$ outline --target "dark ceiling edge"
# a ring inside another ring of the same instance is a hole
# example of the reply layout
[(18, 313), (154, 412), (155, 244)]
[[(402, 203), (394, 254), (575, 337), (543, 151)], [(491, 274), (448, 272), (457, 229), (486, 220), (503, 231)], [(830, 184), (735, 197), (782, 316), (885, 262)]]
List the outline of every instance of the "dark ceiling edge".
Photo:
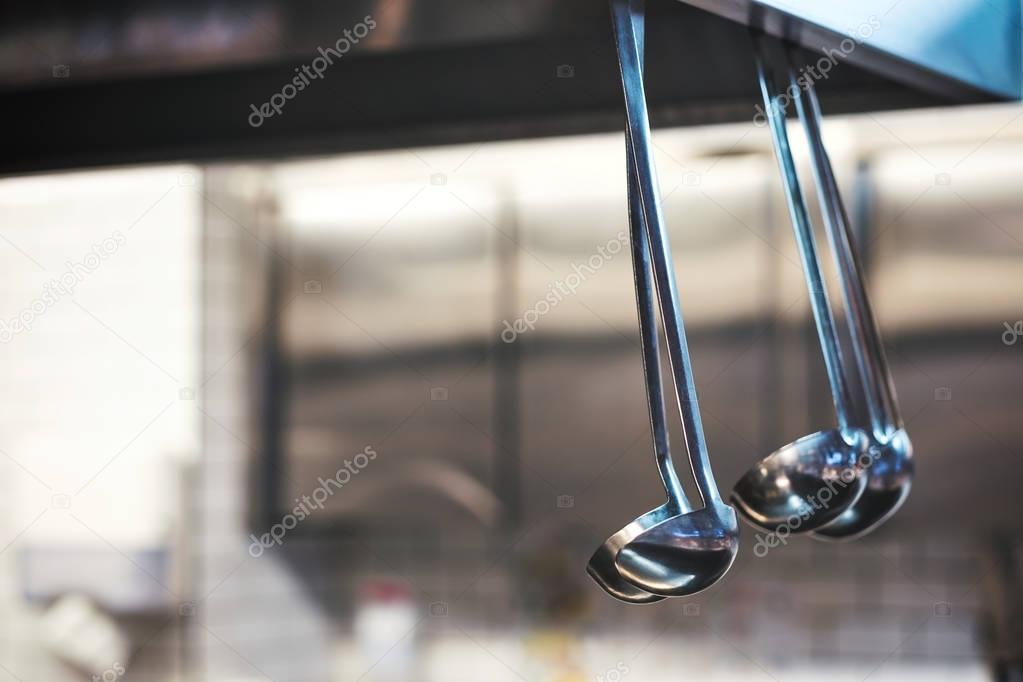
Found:
[[(575, 37), (355, 57), (335, 66), (327, 77), (287, 103), (284, 113), (254, 130), (245, 120), (251, 104), (262, 102), (291, 78), (295, 62), (192, 74), (63, 85), (64, 87), (0, 93), (0, 107), (9, 114), (0, 144), (0, 175), (170, 162), (211, 163), (309, 157), (359, 151), (607, 132), (621, 129), (623, 113), (610, 27), (596, 27)], [(746, 27), (681, 3), (665, 3), (663, 19), (650, 27), (648, 85), (655, 127), (751, 121), (757, 99), (749, 51)], [(825, 113), (834, 114), (946, 105), (949, 99), (911, 89), (845, 64), (820, 86)], [(555, 68), (568, 63), (575, 69), (572, 78), (557, 78)], [(956, 101), (971, 102), (995, 101), (975, 91)], [(676, 65), (700, 63), (701, 69), (680, 69)]]

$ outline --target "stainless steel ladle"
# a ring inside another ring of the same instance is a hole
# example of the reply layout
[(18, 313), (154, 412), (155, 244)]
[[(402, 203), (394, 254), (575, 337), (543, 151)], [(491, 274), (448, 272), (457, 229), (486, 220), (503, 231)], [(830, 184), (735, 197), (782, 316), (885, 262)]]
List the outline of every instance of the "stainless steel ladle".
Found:
[(763, 101), (810, 296), (811, 304), (835, 407), (838, 427), (803, 437), (781, 448), (759, 462), (738, 481), (733, 490), (732, 499), (744, 517), (754, 525), (770, 530), (785, 528), (792, 533), (816, 530), (840, 517), (862, 497), (867, 481), (858, 468), (868, 448), (867, 434), (851, 424), (849, 392), (843, 373), (841, 352), (817, 254), (814, 238), (787, 137), (784, 109), (779, 104), (779, 93), (764, 64), (765, 47), (763, 34), (755, 33), (753, 37), (756, 68)]
[(905, 430), (879, 330), (870, 305), (858, 257), (854, 247), (848, 219), (829, 157), (823, 143), (820, 125), (820, 106), (811, 80), (802, 88), (792, 67), (794, 48), (789, 44), (786, 53), (790, 92), (797, 92), (796, 105), (810, 148), (813, 173), (826, 228), (841, 281), (847, 321), (852, 335), (852, 345), (870, 421), (870, 462), (864, 473), (868, 483), (864, 493), (855, 503), (833, 521), (813, 532), (811, 536), (820, 539), (852, 539), (868, 533), (892, 516), (909, 496), (914, 470), (912, 444)]
[[(631, 138), (626, 137), (630, 235), (645, 384), (653, 439), (655, 459), (667, 497), (666, 503), (641, 516), (607, 539), (596, 551), (588, 562), (587, 572), (604, 590), (620, 600), (632, 603), (648, 603), (664, 600), (663, 596), (648, 592), (625, 580), (618, 571), (615, 560), (621, 549), (648, 529), (672, 517), (692, 511), (678, 478), (671, 457), (664, 398), (661, 380), (661, 368), (654, 296), (654, 286), (649, 241), (645, 231), (642, 202), (638, 190), (639, 182)], [(644, 51), (644, 23), (641, 18), (634, 26), (640, 57)]]
[(610, 0), (626, 106), (628, 139), (631, 145), (639, 198), (636, 208), (641, 208), (645, 232), (648, 239), (659, 307), (667, 341), (669, 360), (689, 458), (704, 507), (694, 511), (683, 505), (683, 496), (675, 499), (680, 512), (644, 529), (621, 548), (615, 558), (615, 566), (626, 581), (654, 595), (677, 596), (692, 594), (710, 586), (724, 575), (733, 563), (738, 547), (738, 527), (734, 510), (723, 502), (713, 477), (701, 422), (666, 228), (661, 208), (642, 78), (641, 38), (644, 15), (643, 0)]

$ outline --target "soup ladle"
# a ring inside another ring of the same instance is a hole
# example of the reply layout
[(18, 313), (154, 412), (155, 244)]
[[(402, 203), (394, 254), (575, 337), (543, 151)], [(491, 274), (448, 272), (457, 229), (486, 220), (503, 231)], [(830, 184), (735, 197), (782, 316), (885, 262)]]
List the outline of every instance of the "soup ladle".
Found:
[(614, 564), (626, 581), (652, 594), (663, 596), (684, 596), (703, 590), (721, 578), (732, 565), (738, 548), (738, 526), (734, 510), (723, 502), (713, 477), (702, 427), (666, 228), (661, 207), (642, 77), (640, 42), (644, 13), (643, 0), (611, 0), (611, 11), (625, 99), (627, 136), (631, 146), (638, 198), (635, 207), (642, 209), (644, 231), (648, 240), (659, 309), (666, 339), (673, 382), (681, 418), (683, 435), (697, 487), (705, 507), (694, 511), (682, 505), (683, 497), (678, 497), (679, 512), (639, 532), (618, 551)]
[(859, 474), (858, 464), (865, 455), (868, 443), (866, 433), (851, 424), (849, 390), (843, 373), (841, 352), (817, 254), (813, 233), (787, 136), (784, 108), (780, 106), (778, 90), (764, 63), (764, 35), (753, 33), (754, 59), (762, 98), (807, 284), (813, 314), (836, 412), (837, 428), (818, 432), (801, 438), (775, 451), (749, 470), (734, 486), (732, 498), (740, 512), (753, 525), (772, 531), (785, 527), (790, 533), (815, 531), (845, 513), (862, 495), (868, 481)]
[[(607, 539), (594, 553), (587, 565), (587, 572), (606, 592), (623, 601), (633, 603), (650, 603), (662, 600), (666, 597), (648, 592), (625, 580), (619, 572), (615, 560), (620, 550), (643, 532), (669, 518), (692, 511), (672, 464), (661, 375), (661, 368), (649, 242), (645, 229), (642, 204), (638, 191), (638, 180), (632, 142), (626, 137), (630, 236), (645, 385), (656, 462), (667, 497), (666, 503), (639, 517)], [(641, 18), (634, 26), (640, 56), (644, 50), (644, 23)]]
[(853, 539), (866, 534), (882, 524), (900, 508), (910, 492), (914, 471), (912, 444), (904, 427), (893, 382), (876, 320), (872, 312), (857, 253), (853, 245), (849, 222), (830, 160), (822, 140), (820, 106), (811, 80), (802, 88), (793, 69), (793, 47), (789, 45), (786, 52), (789, 82), (799, 94), (794, 101), (810, 148), (813, 173), (826, 228), (841, 281), (847, 321), (852, 337), (852, 344), (869, 417), (870, 463), (864, 473), (867, 483), (863, 496), (834, 520), (810, 535), (819, 539)]

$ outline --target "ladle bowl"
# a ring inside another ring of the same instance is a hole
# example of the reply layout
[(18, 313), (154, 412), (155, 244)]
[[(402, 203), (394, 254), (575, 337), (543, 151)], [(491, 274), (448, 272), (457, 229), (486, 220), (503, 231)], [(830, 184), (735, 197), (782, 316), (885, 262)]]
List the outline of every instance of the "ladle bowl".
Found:
[[(712, 473), (701, 422), (668, 239), (659, 197), (642, 76), (643, 0), (612, 0), (611, 7), (626, 106), (629, 175), (630, 225), (633, 236), (635, 274), (645, 372), (656, 458), (668, 498), (666, 504), (642, 516), (609, 538), (595, 553), (588, 566), (588, 573), (610, 594), (626, 601), (649, 602), (663, 597), (693, 594), (718, 581), (733, 563), (738, 547), (738, 527), (734, 511), (723, 503)], [(655, 286), (687, 452), (698, 491), (706, 507), (692, 512), (670, 460), (656, 340), (657, 334), (652, 292)]]
[(793, 534), (816, 530), (838, 518), (861, 498), (869, 481), (862, 473), (863, 465), (867, 463), (869, 441), (865, 432), (859, 429), (847, 429), (846, 434), (837, 428), (805, 436), (775, 451), (749, 470), (735, 485), (731, 499), (749, 523), (771, 532), (785, 525)]
[(622, 529), (608, 538), (593, 554), (587, 565), (587, 573), (608, 593), (620, 600), (637, 604), (661, 601), (664, 597), (644, 590), (624, 579), (616, 566), (615, 561), (621, 549), (648, 530), (679, 513), (679, 509), (669, 504), (665, 504), (639, 517)]
[(869, 449), (870, 465), (863, 477), (868, 481), (862, 495), (854, 504), (828, 524), (815, 530), (812, 534), (814, 538), (826, 540), (851, 540), (865, 535), (883, 523), (900, 508), (908, 496), (911, 488), (914, 471), (912, 442), (904, 429), (900, 429), (884, 443), (873, 439)]
[(686, 596), (702, 591), (716, 582), (727, 572), (733, 563), (739, 546), (737, 517), (731, 507), (718, 503), (695, 511), (671, 517), (639, 533), (619, 551), (615, 563), (619, 572), (624, 579), (654, 594), (671, 597)]

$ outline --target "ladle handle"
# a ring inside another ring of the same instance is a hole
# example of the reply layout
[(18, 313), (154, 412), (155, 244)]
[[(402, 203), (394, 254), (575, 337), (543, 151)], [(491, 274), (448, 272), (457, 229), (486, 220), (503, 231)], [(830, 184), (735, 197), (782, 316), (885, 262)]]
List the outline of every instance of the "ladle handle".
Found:
[[(688, 513), (691, 509), (672, 462), (662, 381), (658, 331), (654, 297), (654, 286), (649, 241), (646, 234), (642, 203), (639, 194), (638, 175), (631, 139), (626, 135), (628, 203), (632, 261), (639, 322), (644, 376), (656, 464), (670, 503), (677, 507), (679, 513)], [(633, 24), (642, 68), (645, 49), (645, 22), (643, 18), (643, 0), (631, 0), (641, 19)]]
[(661, 368), (654, 295), (654, 282), (651, 267), (650, 250), (643, 217), (643, 209), (638, 190), (638, 182), (631, 141), (626, 139), (627, 159), (630, 235), (632, 246), (632, 257), (640, 331), (644, 375), (656, 463), (669, 500), (678, 509), (678, 513), (688, 513), (691, 509), (671, 460), (670, 445), (661, 375)]
[(798, 94), (796, 105), (810, 148), (813, 173), (829, 239), (841, 281), (848, 323), (852, 334), (854, 352), (865, 395), (872, 428), (878, 438), (884, 439), (903, 426), (892, 378), (876, 320), (869, 301), (858, 255), (854, 245), (848, 218), (831, 163), (822, 139), (820, 106), (811, 80), (801, 87), (792, 65), (794, 48), (789, 44), (787, 51), (790, 92), (793, 87)]
[(843, 374), (843, 363), (834, 321), (824, 283), (812, 228), (799, 182), (787, 134), (784, 110), (778, 106), (779, 93), (773, 79), (765, 67), (764, 58), (766, 53), (765, 38), (760, 32), (753, 32), (754, 55), (758, 79), (788, 207), (803, 267), (812, 309), (835, 407), (839, 428), (843, 434), (849, 433), (850, 423), (850, 401), (848, 387)]
[(611, 9), (626, 106), (628, 136), (631, 143), (639, 188), (639, 197), (650, 247), (659, 306), (666, 337), (673, 379), (682, 421), (683, 432), (696, 483), (705, 505), (721, 505), (721, 498), (712, 473), (700, 416), (674, 274), (667, 233), (660, 204), (641, 69), (641, 58), (637, 36), (637, 24), (643, 25), (643, 4), (637, 0), (611, 0)]

